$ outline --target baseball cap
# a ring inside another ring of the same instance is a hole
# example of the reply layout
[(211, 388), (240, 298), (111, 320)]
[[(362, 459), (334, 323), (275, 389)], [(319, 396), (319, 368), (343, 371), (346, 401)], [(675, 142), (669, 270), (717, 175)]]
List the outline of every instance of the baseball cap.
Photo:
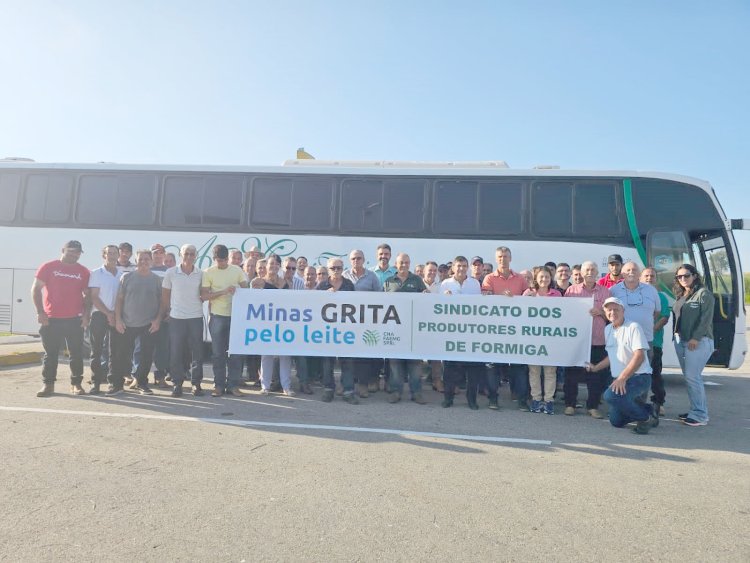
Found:
[(66, 242), (63, 248), (69, 248), (78, 250), (82, 252), (83, 252), (81, 243), (79, 241), (75, 240), (71, 240), (67, 242)]
[(150, 247), (150, 249), (152, 252), (156, 251), (160, 251), (164, 252), (165, 251), (165, 247), (157, 242)]
[(607, 264), (608, 263), (618, 263), (622, 264), (623, 262), (621, 255), (617, 254), (613, 254), (608, 256)]
[(604, 307), (605, 307), (610, 304), (615, 304), (620, 306), (624, 308), (624, 304), (623, 303), (619, 298), (615, 297), (609, 297), (604, 301), (603, 306)]
[(473, 264), (476, 262), (478, 262), (482, 264), (484, 263), (483, 258), (479, 256), (475, 256), (472, 258), (470, 263)]

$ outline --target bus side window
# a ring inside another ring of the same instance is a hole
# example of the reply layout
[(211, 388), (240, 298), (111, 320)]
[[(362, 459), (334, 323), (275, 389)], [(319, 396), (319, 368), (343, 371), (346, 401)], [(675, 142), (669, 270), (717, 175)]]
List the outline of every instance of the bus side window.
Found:
[(21, 174), (15, 173), (4, 173), (0, 175), (0, 192), (3, 204), (0, 207), (0, 221), (5, 222), (11, 222), (15, 217), (17, 204), (21, 183)]
[(27, 179), (23, 205), (23, 219), (31, 221), (59, 223), (68, 221), (71, 204), (74, 180), (74, 175), (58, 174), (30, 174)]

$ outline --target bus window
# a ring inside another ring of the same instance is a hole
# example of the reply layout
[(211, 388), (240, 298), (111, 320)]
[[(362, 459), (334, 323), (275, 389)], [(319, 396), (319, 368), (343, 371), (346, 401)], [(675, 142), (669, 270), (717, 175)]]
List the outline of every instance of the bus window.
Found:
[(537, 182), (532, 185), (532, 228), (535, 235), (542, 237), (572, 237), (572, 184), (567, 182)]
[(433, 232), (448, 234), (475, 234), (477, 229), (477, 194), (478, 182), (474, 181), (436, 181), (433, 223)]
[(153, 224), (156, 206), (156, 177), (152, 175), (85, 175), (80, 178), (76, 209), (76, 220), (82, 224), (103, 225), (144, 226)]
[(524, 231), (524, 223), (525, 211), (523, 203), (523, 185), (519, 183), (479, 183), (479, 232), (484, 235), (504, 236), (519, 235)]
[(57, 223), (62, 223), (68, 221), (73, 188), (74, 179), (73, 175), (55, 174), (32, 174), (27, 177), (23, 206), (23, 219), (33, 221)]
[(616, 190), (617, 186), (613, 183), (598, 184), (592, 183), (577, 183), (574, 188), (573, 197), (573, 232), (578, 235), (592, 235), (596, 237), (616, 236), (621, 233), (620, 221), (617, 206)]
[(362, 180), (343, 180), (342, 187), (340, 223), (342, 231), (387, 232), (399, 232), (420, 233), (424, 230), (425, 184), (423, 180), (398, 179), (390, 180), (371, 179)]
[(374, 232), (381, 230), (382, 226), (383, 204), (383, 182), (377, 179), (365, 180), (344, 180), (342, 184), (340, 226), (342, 230)]
[(6, 173), (0, 175), (0, 192), (3, 204), (0, 207), (0, 221), (7, 222), (11, 222), (15, 217), (16, 208), (21, 184), (21, 174)]
[(421, 180), (388, 180), (384, 181), (383, 230), (387, 232), (399, 232), (420, 233), (424, 232), (425, 214), (425, 182)]
[(332, 227), (332, 219), (334, 186), (332, 180), (325, 178), (256, 178), (253, 183), (252, 202), (250, 208), (250, 221), (253, 226), (268, 225), (308, 231), (326, 231)]
[(217, 175), (205, 176), (174, 176), (166, 177), (162, 213), (162, 223), (171, 226), (231, 225), (240, 225), (242, 220), (243, 198), (243, 181), (240, 177)]
[(691, 253), (687, 235), (684, 231), (651, 231), (647, 237), (647, 262), (655, 268), (657, 275), (657, 285), (659, 290), (671, 295), (674, 282), (674, 276), (677, 268), (680, 264), (687, 263), (695, 265)]

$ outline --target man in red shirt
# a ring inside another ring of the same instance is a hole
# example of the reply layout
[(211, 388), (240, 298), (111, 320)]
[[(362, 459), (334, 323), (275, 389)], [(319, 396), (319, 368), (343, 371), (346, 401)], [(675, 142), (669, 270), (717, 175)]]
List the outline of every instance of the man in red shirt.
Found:
[(608, 257), (608, 265), (609, 273), (597, 281), (597, 284), (605, 287), (609, 289), (623, 279), (621, 272), (623, 265), (623, 260), (620, 254), (613, 254)]
[[(496, 256), (497, 270), (485, 277), (481, 286), (483, 295), (496, 295), (508, 297), (521, 296), (528, 287), (527, 279), (519, 273), (514, 272), (510, 267), (512, 256), (509, 248), (503, 246), (496, 248)], [(512, 395), (517, 399), (519, 408), (528, 411), (529, 382), (525, 366), (518, 364), (495, 364), (488, 378), (488, 388), (489, 408), (494, 410), (498, 409), (498, 390), (500, 382), (499, 372), (496, 368), (507, 369), (509, 377)]]
[(81, 385), (83, 377), (83, 332), (90, 320), (89, 270), (77, 262), (83, 252), (80, 241), (71, 240), (64, 245), (61, 258), (43, 264), (38, 270), (31, 290), (33, 302), (37, 312), (41, 338), (45, 353), (43, 360), (43, 377), (44, 385), (36, 396), (47, 397), (54, 393), (54, 383), (56, 379), (59, 351), (66, 340), (70, 356), (71, 384), (71, 393), (75, 395), (86, 394)]

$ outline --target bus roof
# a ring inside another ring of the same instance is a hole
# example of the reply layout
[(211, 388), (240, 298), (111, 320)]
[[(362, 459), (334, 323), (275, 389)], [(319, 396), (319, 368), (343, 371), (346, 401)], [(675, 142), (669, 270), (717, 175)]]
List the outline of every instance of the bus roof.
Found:
[(653, 171), (623, 170), (572, 170), (553, 168), (511, 169), (502, 161), (461, 162), (375, 161), (331, 161), (297, 160), (289, 161), (283, 166), (198, 165), (152, 164), (136, 164), (107, 162), (91, 163), (45, 163), (16, 159), (0, 159), (0, 169), (44, 169), (98, 171), (188, 172), (278, 174), (326, 174), (359, 176), (366, 174), (389, 176), (417, 176), (427, 174), (434, 176), (540, 177), (586, 177), (649, 178), (675, 181), (695, 185), (709, 192), (714, 191), (708, 181), (678, 174)]

